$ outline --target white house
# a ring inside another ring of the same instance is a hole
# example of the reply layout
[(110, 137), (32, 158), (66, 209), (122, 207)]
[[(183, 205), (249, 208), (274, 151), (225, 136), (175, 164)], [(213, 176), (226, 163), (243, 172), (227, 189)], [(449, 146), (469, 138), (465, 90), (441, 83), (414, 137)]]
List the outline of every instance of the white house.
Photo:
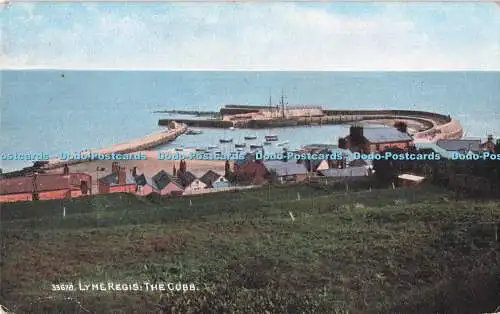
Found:
[(186, 172), (184, 173), (178, 173), (177, 175), (179, 184), (183, 187), (184, 191), (184, 193), (188, 194), (193, 191), (198, 191), (206, 188), (208, 186), (193, 174), (190, 172)]

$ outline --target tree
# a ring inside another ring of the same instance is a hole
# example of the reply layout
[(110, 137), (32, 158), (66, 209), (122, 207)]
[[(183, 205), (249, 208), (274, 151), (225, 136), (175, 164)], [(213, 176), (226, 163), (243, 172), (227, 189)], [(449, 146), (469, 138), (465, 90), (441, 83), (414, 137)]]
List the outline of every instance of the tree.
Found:
[(178, 174), (182, 174), (185, 173), (186, 167), (185, 161), (183, 160), (180, 161), (179, 170), (177, 172)]
[[(391, 160), (379, 159), (381, 160), (373, 160), (373, 165), (375, 172), (375, 177), (377, 181), (381, 186), (385, 186), (391, 183), (396, 179), (398, 171), (397, 165), (395, 161)], [(386, 148), (382, 154), (386, 152), (390, 151), (394, 153), (395, 149)]]
[(227, 178), (229, 177), (231, 173), (229, 160), (226, 160), (225, 165), (225, 177)]
[(343, 149), (345, 149), (347, 145), (347, 142), (345, 138), (339, 138), (338, 143), (338, 148)]

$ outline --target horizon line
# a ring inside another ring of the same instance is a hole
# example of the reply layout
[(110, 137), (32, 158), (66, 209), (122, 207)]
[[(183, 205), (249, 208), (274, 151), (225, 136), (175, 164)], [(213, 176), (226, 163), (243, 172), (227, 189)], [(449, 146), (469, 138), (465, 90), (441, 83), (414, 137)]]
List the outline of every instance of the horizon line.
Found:
[(343, 68), (321, 69), (267, 69), (263, 68), (247, 69), (209, 68), (188, 68), (184, 69), (174, 68), (95, 68), (91, 67), (87, 68), (53, 67), (16, 67), (8, 68), (0, 67), (0, 71), (81, 71), (144, 71), (154, 72), (158, 71), (179, 72), (383, 72), (463, 72), (500, 72), (500, 68), (496, 69), (464, 68), (465, 69), (433, 68), (428, 69), (410, 68), (403, 69), (397, 68), (383, 68), (377, 69), (355, 68)]

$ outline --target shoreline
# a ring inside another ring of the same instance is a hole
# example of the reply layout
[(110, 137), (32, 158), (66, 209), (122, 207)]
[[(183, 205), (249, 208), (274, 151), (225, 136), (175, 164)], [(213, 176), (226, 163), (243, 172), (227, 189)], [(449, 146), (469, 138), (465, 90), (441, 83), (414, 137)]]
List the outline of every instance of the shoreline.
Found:
[[(81, 151), (81, 153), (90, 154), (106, 154), (119, 153), (123, 154), (130, 153), (140, 153), (147, 150), (172, 141), (182, 134), (187, 130), (187, 126), (180, 124), (175, 127), (175, 128), (155, 133), (139, 138), (138, 138), (125, 142), (98, 149), (92, 150)], [(48, 164), (43, 167), (43, 169), (48, 170), (59, 168), (65, 165), (71, 165), (91, 162), (96, 160), (62, 160), (56, 156), (49, 159)]]
[[(413, 117), (408, 116), (392, 117), (358, 116), (358, 123), (369, 125), (375, 123), (391, 126), (398, 121), (403, 121), (407, 123), (409, 132), (416, 141), (423, 140), (434, 142), (441, 139), (460, 139), (463, 135), (463, 131), (462, 127), (458, 121), (450, 117), (448, 121), (444, 121), (437, 118), (433, 119), (429, 117)], [(134, 139), (129, 141), (94, 150), (81, 151), (81, 153), (110, 154), (115, 153), (119, 154), (134, 153), (145, 153), (147, 157), (146, 160), (118, 160), (123, 164), (134, 164), (134, 162), (142, 162), (146, 161), (150, 163), (169, 162), (165, 160), (158, 160), (157, 155), (153, 156), (156, 152), (149, 150), (153, 148), (175, 140), (179, 136), (185, 133), (188, 128), (186, 124), (180, 123), (176, 123), (174, 127), (167, 130), (158, 132), (139, 138)], [(87, 164), (99, 161), (106, 162), (107, 160), (90, 159), (84, 160), (73, 159), (71, 160), (62, 160), (57, 157), (52, 157), (42, 169), (48, 171), (61, 168), (65, 165), (72, 166), (80, 164)], [(166, 149), (165, 152), (175, 152), (175, 149)], [(192, 151), (189, 149), (183, 149), (184, 153)], [(342, 124), (348, 124), (350, 121), (346, 121)], [(217, 165), (217, 161), (212, 161), (216, 164), (209, 165)], [(441, 118), (445, 116), (437, 115)], [(202, 161), (206, 163), (211, 161)]]
[[(118, 162), (119, 166), (123, 167), (130, 171), (136, 166), (137, 174), (144, 174), (150, 178), (161, 170), (172, 173), (174, 165), (179, 170), (180, 160), (162, 160), (157, 158), (158, 151), (140, 151), (137, 153), (144, 153), (148, 159), (142, 160), (119, 160)], [(82, 161), (68, 165), (70, 172), (81, 172), (89, 174), (92, 179), (92, 188), (93, 194), (99, 194), (97, 180), (111, 173), (112, 163), (118, 160), (90, 160), (92, 161)], [(195, 176), (200, 177), (209, 170), (224, 174), (225, 170), (225, 160), (212, 160), (186, 159), (187, 170), (193, 173)], [(61, 167), (56, 167), (47, 171), (47, 173), (61, 173)], [(171, 149), (166, 151), (174, 152), (175, 150)], [(231, 169), (233, 165), (230, 160)], [(103, 170), (96, 170), (98, 169), (105, 169)]]

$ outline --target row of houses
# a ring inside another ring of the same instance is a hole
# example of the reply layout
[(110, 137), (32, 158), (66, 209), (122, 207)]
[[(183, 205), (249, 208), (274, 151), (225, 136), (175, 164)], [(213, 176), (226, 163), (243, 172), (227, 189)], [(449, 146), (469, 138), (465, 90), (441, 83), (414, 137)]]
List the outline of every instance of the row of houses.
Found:
[[(246, 159), (235, 161), (232, 173), (232, 180), (239, 184), (246, 184), (259, 185), (268, 182), (279, 183), (302, 182), (313, 177), (322, 177), (335, 179), (356, 178), (364, 178), (370, 176), (371, 172), (370, 165), (365, 161), (352, 159), (352, 155), (349, 150), (345, 150), (338, 149), (343, 152), (342, 160), (298, 160), (294, 159), (274, 160), (257, 160), (254, 154), (247, 154)], [(331, 154), (331, 150), (327, 149), (322, 149), (314, 152), (320, 154)]]
[(152, 176), (147, 176), (146, 174), (134, 175), (125, 168), (118, 168), (108, 175), (99, 180), (99, 193), (106, 193), (123, 192), (132, 193), (145, 196), (155, 193), (161, 195), (175, 195), (190, 194), (191, 192), (209, 189), (217, 190), (217, 189), (229, 187), (230, 184), (227, 178), (223, 175), (211, 170), (199, 177), (189, 171), (179, 171), (174, 175), (162, 170)]
[(30, 175), (14, 177), (6, 177), (0, 179), (0, 202), (9, 202), (37, 200), (60, 199), (64, 199), (88, 195), (91, 193), (92, 182), (92, 178), (89, 174), (83, 173), (65, 173), (55, 174), (35, 173)]
[[(196, 191), (229, 187), (231, 181), (237, 185), (260, 185), (268, 181), (281, 183), (294, 182), (300, 182), (311, 176), (319, 176), (333, 178), (364, 177), (370, 174), (366, 164), (358, 164), (354, 161), (348, 161), (348, 157), (342, 161), (318, 160), (300, 162), (292, 160), (256, 161), (254, 155), (250, 154), (243, 160), (235, 162), (233, 170), (229, 177), (209, 170), (203, 175), (199, 177), (188, 171), (184, 171), (173, 175), (163, 170), (150, 177), (144, 174), (140, 175), (121, 168), (114, 164), (111, 173), (97, 180), (97, 187), (98, 193), (110, 193), (119, 192), (136, 193), (140, 195), (148, 195), (152, 193), (163, 195), (173, 195), (186, 194)], [(0, 185), (0, 202), (21, 200), (54, 199), (75, 197), (94, 193), (92, 189), (92, 176), (82, 173), (69, 173), (69, 168), (65, 167), (61, 174), (51, 174), (37, 173), (37, 169), (11, 177), (3, 175)], [(346, 151), (353, 150), (369, 151), (383, 148), (389, 145), (407, 147), (411, 138), (395, 129), (388, 128), (380, 129), (369, 128), (365, 129), (353, 126), (348, 136), (344, 139)]]

